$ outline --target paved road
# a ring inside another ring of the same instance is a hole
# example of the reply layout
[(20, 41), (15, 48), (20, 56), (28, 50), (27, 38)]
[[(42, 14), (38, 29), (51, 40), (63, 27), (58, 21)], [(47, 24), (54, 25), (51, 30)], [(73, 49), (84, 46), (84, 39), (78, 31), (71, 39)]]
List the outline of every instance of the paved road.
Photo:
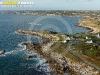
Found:
[(93, 64), (92, 64), (81, 57), (71, 50), (71, 47), (74, 43), (74, 41), (70, 41), (66, 49), (68, 50), (66, 51), (68, 51), (72, 54), (78, 58), (83, 62), (96, 69), (99, 71), (100, 71), (100, 68), (96, 66)]

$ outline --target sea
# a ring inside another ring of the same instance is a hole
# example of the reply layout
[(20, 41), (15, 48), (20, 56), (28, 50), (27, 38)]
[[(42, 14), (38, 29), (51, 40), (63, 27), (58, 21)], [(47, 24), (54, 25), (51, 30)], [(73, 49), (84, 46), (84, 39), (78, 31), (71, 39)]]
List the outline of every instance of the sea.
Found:
[[(52, 16), (38, 16), (28, 15), (10, 14), (0, 14), (0, 51), (5, 50), (6, 50), (5, 54), (1, 55), (0, 56), (0, 75), (49, 75), (49, 73), (51, 70), (48, 64), (45, 63), (46, 60), (42, 58), (41, 58), (33, 51), (29, 51), (24, 47), (26, 46), (21, 46), (21, 43), (26, 42), (27, 42), (31, 39), (27, 38), (31, 35), (25, 35), (19, 34), (15, 31), (22, 29), (27, 30), (33, 30), (37, 31), (48, 30), (55, 32), (62, 33), (62, 34), (71, 33), (79, 33), (86, 32), (90, 31), (88, 29), (76, 26), (79, 20), (83, 19), (79, 17), (70, 17)], [(43, 41), (41, 38), (34, 36), (33, 35), (31, 41), (37, 43), (39, 43)], [(25, 57), (28, 56), (31, 55), (37, 55), (37, 57), (27, 60), (26, 61)]]

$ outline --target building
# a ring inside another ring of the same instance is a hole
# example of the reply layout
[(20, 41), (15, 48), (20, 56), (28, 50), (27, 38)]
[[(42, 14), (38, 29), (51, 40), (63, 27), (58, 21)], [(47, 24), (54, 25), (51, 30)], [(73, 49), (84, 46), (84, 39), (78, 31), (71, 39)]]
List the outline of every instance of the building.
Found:
[(92, 43), (94, 42), (90, 39), (88, 39), (86, 43)]
[(90, 39), (87, 37), (86, 35), (86, 39)]
[(62, 43), (66, 43), (68, 41), (64, 40), (63, 39)]
[(95, 36), (98, 38), (100, 38), (100, 33), (99, 33)]

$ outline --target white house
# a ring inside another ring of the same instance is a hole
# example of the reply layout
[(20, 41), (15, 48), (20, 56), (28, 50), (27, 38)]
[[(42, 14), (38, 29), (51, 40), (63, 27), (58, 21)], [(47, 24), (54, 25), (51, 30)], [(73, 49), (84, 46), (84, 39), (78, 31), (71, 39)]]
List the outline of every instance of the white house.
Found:
[(88, 39), (86, 43), (92, 43), (94, 42), (90, 39)]
[(86, 35), (86, 39), (90, 39), (87, 37)]
[(87, 40), (90, 39), (92, 38), (89, 38), (87, 35), (86, 38)]
[(70, 37), (66, 37), (66, 40), (70, 40)]
[(100, 33), (99, 33), (96, 35), (98, 39), (99, 37), (100, 39)]
[(68, 41), (64, 40), (63, 39), (62, 43), (66, 43)]

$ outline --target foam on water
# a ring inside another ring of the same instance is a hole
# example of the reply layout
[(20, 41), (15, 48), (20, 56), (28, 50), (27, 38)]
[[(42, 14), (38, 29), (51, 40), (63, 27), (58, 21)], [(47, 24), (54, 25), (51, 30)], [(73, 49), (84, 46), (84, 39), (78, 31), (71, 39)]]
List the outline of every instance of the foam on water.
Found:
[(42, 72), (49, 73), (51, 70), (49, 64), (44, 63), (46, 62), (46, 59), (40, 58), (38, 54), (33, 51), (30, 51), (26, 50), (25, 53), (25, 55), (29, 56), (34, 55), (32, 56), (36, 55), (38, 57), (34, 58), (34, 57), (28, 60), (34, 60), (38, 61), (37, 65), (36, 63), (35, 66), (32, 66), (32, 65), (27, 68), (35, 68), (37, 71)]
[(17, 49), (4, 53), (6, 54), (0, 55), (1, 56), (12, 55), (10, 54), (14, 55), (12, 54), (17, 54), (22, 51), (23, 51), (25, 55), (37, 55), (37, 57), (35, 58), (29, 59), (31, 60), (35, 61), (34, 60), (39, 62), (33, 66), (31, 65), (30, 67), (28, 64), (28, 69), (33, 68), (34, 68), (38, 71), (40, 72), (49, 73), (47, 75), (49, 75), (50, 70), (51, 72), (50, 66), (49, 68), (49, 64), (44, 63), (47, 61), (44, 59), (39, 57), (37, 53), (34, 53), (34, 51), (30, 51), (26, 50), (26, 47), (21, 45), (22, 44), (18, 44), (19, 48), (15, 48)]
[(25, 43), (23, 42), (22, 42), (18, 44), (18, 46), (23, 48), (23, 50), (26, 50), (27, 49), (25, 44), (24, 46), (20, 44)]
[(4, 56), (13, 54), (17, 54), (22, 51), (26, 50), (26, 46), (17, 45), (19, 46), (21, 47), (19, 47), (14, 50), (8, 52), (4, 52), (6, 53), (1, 55), (0, 56)]

